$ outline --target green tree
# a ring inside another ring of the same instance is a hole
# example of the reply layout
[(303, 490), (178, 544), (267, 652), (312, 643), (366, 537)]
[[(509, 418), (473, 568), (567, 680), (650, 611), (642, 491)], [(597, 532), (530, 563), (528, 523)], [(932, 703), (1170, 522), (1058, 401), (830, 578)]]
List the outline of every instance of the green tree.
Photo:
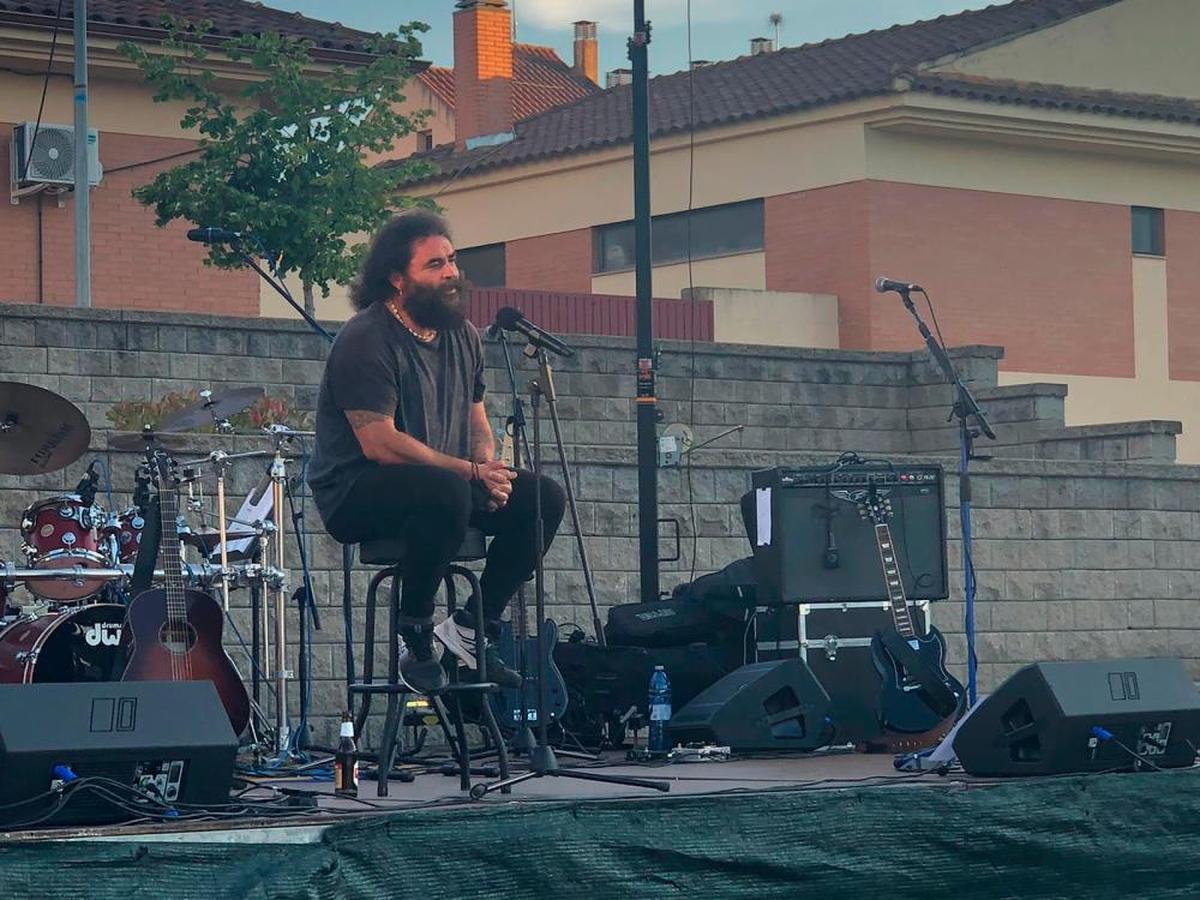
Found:
[[(365, 166), (363, 154), (387, 152), (399, 138), (423, 126), (426, 114), (405, 115), (398, 110), (404, 84), (422, 48), (415, 35), (428, 27), (416, 21), (372, 40), (367, 65), (321, 67), (311, 59), (312, 42), (273, 33), (228, 38), (211, 50), (205, 36), (211, 24), (165, 18), (168, 35), (158, 49), (125, 42), (120, 48), (156, 90), (154, 100), (189, 102), (180, 126), (199, 135), (197, 155), (132, 191), (138, 202), (154, 208), (159, 227), (175, 219), (251, 232), (258, 252), (280, 276), (296, 273), (303, 284), (305, 309), (312, 313), (314, 284), (327, 296), (330, 283), (348, 283), (366, 246), (347, 243), (353, 235), (372, 232), (398, 209), (422, 203), (399, 193), (400, 184), (429, 170), (419, 161), (386, 168)], [(224, 269), (243, 265), (226, 247), (212, 245), (207, 262)], [(235, 80), (227, 63), (214, 68), (214, 53), (234, 63)]]

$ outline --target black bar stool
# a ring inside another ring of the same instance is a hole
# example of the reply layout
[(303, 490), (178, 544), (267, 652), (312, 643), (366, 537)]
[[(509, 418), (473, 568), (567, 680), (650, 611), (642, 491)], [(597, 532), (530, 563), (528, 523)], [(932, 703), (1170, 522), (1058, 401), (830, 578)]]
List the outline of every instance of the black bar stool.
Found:
[[(384, 567), (372, 577), (367, 594), (362, 679), (354, 682), (348, 665), (348, 706), (353, 712), (355, 695), (361, 695), (362, 701), (355, 716), (355, 733), (361, 736), (374, 694), (386, 694), (388, 703), (379, 751), (378, 796), (388, 796), (388, 776), (395, 759), (397, 738), (403, 718), (407, 695), (417, 693), (399, 678), (399, 641), (400, 591), (407, 552), (406, 543), (401, 537), (364, 541), (360, 546), (360, 563)], [(428, 694), (437, 711), (446, 737), (451, 738), (446, 726), (447, 712), (443, 697), (452, 700), (455, 736), (451, 743), (458, 762), (461, 790), (470, 791), (470, 752), (465, 730), (461, 699), (463, 694), (477, 693), (484, 727), (489, 739), (497, 750), (501, 777), (506, 779), (508, 768), (507, 751), (487, 695), (500, 690), (498, 685), (487, 681), (484, 641), (476, 642), (477, 682), (460, 682), (457, 661), (451, 653), (450, 682), (444, 689)], [(486, 555), (486, 540), (482, 532), (468, 527), (463, 543), (444, 577), (448, 606), (447, 615), (453, 615), (456, 608), (455, 577), (465, 579), (470, 589), (469, 603), (478, 629), (482, 633), (482, 599), (479, 581), (473, 572), (459, 563), (483, 559)], [(377, 595), (382, 582), (390, 577), (389, 668), (387, 682), (375, 682), (373, 678)]]

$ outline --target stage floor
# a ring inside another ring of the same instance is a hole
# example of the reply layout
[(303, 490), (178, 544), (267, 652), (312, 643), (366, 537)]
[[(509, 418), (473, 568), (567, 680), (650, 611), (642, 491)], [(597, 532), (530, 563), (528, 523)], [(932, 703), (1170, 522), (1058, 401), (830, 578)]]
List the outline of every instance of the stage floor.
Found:
[[(339, 822), (410, 811), (458, 809), (464, 814), (499, 805), (549, 801), (652, 800), (670, 797), (794, 790), (834, 790), (867, 786), (961, 788), (993, 783), (957, 771), (949, 774), (897, 772), (889, 755), (870, 755), (838, 750), (814, 753), (727, 759), (723, 761), (652, 763), (628, 763), (624, 753), (609, 753), (596, 762), (559, 757), (562, 769), (667, 781), (669, 792), (565, 777), (532, 778), (514, 786), (510, 794), (495, 792), (475, 801), (459, 788), (459, 777), (413, 767), (409, 771), (419, 773), (411, 783), (392, 778), (388, 797), (377, 797), (375, 779), (363, 779), (357, 801), (334, 796), (331, 782), (302, 777), (252, 779), (262, 787), (246, 798), (268, 799), (274, 789), (313, 795), (318, 808), (281, 821), (198, 822), (178, 825), (152, 824), (43, 828), (0, 832), (0, 843), (73, 840), (172, 841), (215, 843), (306, 843), (319, 841), (324, 828)], [(526, 771), (525, 760), (518, 758), (510, 765), (514, 774)], [(472, 776), (472, 783), (496, 781), (497, 774)], [(478, 765), (494, 767), (494, 760), (484, 760)]]
[(660, 766), (628, 765), (621, 756), (604, 761), (602, 772), (668, 780), (669, 794), (564, 778), (535, 779), (476, 802), (460, 792), (457, 777), (424, 773), (411, 783), (392, 781), (390, 798), (375, 798), (373, 781), (364, 781), (357, 802), (331, 796), (330, 783), (298, 778), (273, 781), (255, 793), (296, 791), (318, 805), (290, 819), (60, 829), (0, 833), (0, 869), (5, 898), (84, 897), (94, 900), (260, 898), (495, 897), (533, 898), (564, 896), (862, 898), (885, 890), (892, 899), (1129, 897), (1188, 898), (1200, 897), (1200, 831), (1194, 826), (1200, 791), (1199, 770), (991, 780), (894, 771), (891, 757), (839, 753)]

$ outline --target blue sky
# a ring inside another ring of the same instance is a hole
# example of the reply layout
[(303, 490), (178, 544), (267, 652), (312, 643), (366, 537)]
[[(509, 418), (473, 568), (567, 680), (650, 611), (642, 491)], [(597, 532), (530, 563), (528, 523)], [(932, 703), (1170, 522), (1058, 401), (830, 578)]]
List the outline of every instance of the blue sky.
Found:
[[(773, 35), (766, 19), (774, 11), (784, 16), (780, 37), (782, 45), (796, 45), (989, 5), (989, 0), (692, 0), (692, 59), (726, 60), (748, 52), (751, 37)], [(599, 23), (601, 73), (628, 65), (624, 43), (632, 29), (632, 0), (515, 0), (519, 41), (553, 46), (568, 63), (572, 53), (572, 21), (588, 18)], [(451, 19), (454, 0), (265, 0), (267, 5), (370, 31), (387, 31), (404, 21), (419, 20), (432, 26), (424, 38), (425, 58), (440, 66), (452, 64)], [(659, 74), (684, 69), (687, 62), (686, 0), (646, 0), (647, 17), (654, 26), (650, 55), (652, 73)]]

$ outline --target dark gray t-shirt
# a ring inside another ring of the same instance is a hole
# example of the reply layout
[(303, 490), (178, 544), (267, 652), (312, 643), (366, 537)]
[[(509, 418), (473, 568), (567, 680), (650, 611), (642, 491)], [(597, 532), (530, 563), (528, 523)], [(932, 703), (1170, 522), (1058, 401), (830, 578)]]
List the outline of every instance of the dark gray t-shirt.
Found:
[(396, 428), (440, 452), (458, 458), (470, 458), (470, 408), (485, 395), (482, 343), (472, 324), (440, 333), (429, 345), (418, 341), (380, 302), (353, 316), (340, 330), (331, 349), (319, 390), (316, 417), (316, 445), (307, 476), (319, 511), (326, 523), (335, 515), (360, 473), (379, 465), (367, 459), (344, 413), (349, 410), (366, 410), (394, 416)]

